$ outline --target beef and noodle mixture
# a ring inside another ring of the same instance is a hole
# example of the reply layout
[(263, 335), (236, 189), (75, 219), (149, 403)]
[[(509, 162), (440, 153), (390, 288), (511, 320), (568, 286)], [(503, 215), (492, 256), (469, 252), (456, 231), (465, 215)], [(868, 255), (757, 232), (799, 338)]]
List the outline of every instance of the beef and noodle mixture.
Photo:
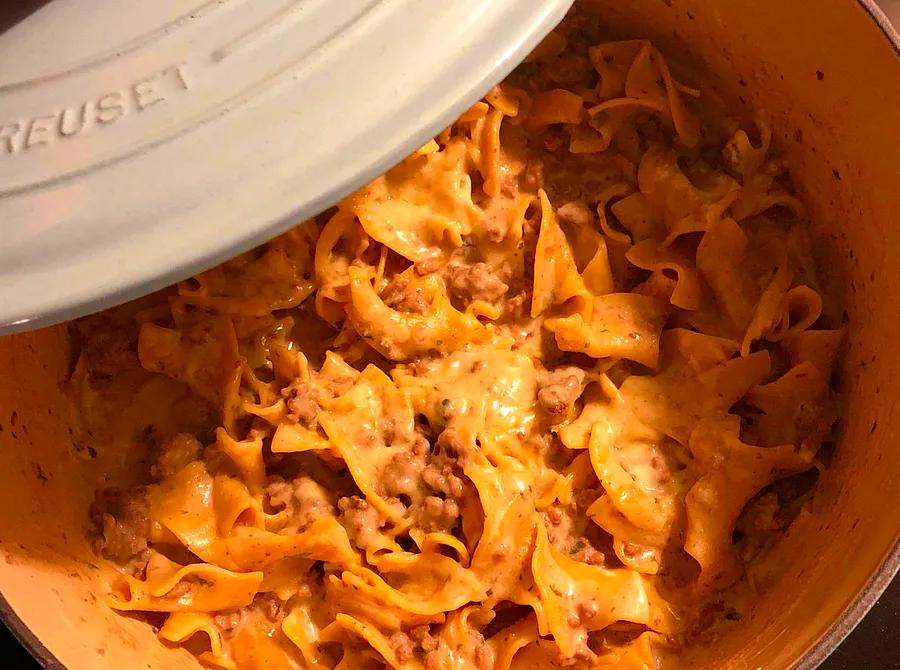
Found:
[(651, 668), (741, 619), (753, 603), (753, 566), (803, 509), (822, 463), (816, 453), (829, 439), (836, 412), (829, 380), (843, 331), (819, 291), (804, 211), (763, 114), (733, 113), (646, 40), (609, 41), (595, 19), (573, 12), (509, 78), (404, 161), (328, 211), (263, 246), (147, 299), (77, 322), (82, 351), (70, 384), (87, 450), (131, 473), (131, 480), (101, 486), (92, 509), (96, 551), (113, 566), (108, 603), (118, 611), (140, 613), (169, 645), (183, 645), (207, 665), (218, 668), (401, 669)]

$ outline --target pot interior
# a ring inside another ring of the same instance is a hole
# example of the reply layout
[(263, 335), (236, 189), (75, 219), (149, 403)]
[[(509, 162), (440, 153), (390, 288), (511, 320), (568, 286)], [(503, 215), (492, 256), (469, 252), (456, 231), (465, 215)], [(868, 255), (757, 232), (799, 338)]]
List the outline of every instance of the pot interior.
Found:
[[(787, 668), (821, 640), (880, 570), (894, 570), (899, 557), (893, 552), (900, 528), (900, 507), (891, 504), (900, 475), (897, 447), (900, 430), (900, 360), (891, 333), (898, 325), (900, 283), (889, 271), (888, 259), (900, 252), (900, 228), (893, 223), (900, 206), (900, 116), (900, 57), (863, 5), (852, 2), (741, 0), (661, 2), (657, 0), (590, 0), (588, 5), (624, 36), (651, 37), (666, 50), (695, 60), (712, 73), (721, 96), (748, 109), (762, 108), (771, 116), (777, 137), (815, 222), (815, 249), (834, 298), (844, 306), (849, 327), (844, 363), (840, 375), (843, 409), (838, 442), (813, 498), (758, 572), (759, 604), (716, 645), (693, 648), (679, 660), (688, 668)], [(88, 509), (95, 487), (127, 481), (136, 468), (128, 453), (101, 457), (73, 438), (77, 418), (67, 407), (63, 390), (72, 367), (74, 342), (69, 327), (61, 326), (0, 340), (0, 501), (0, 589), (10, 608), (9, 621), (69, 669), (120, 667), (154, 670), (198, 667), (187, 651), (163, 647), (148, 624), (115, 614), (102, 603), (103, 575), (87, 541)], [(852, 615), (800, 667), (809, 667), (854, 623)], [(855, 611), (873, 600), (869, 593)]]

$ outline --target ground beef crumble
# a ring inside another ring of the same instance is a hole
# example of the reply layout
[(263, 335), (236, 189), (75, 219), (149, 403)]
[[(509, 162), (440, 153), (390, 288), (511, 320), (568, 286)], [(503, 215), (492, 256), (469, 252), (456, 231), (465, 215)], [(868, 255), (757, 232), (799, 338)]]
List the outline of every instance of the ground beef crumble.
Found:
[(465, 488), (465, 481), (458, 475), (454, 460), (445, 456), (438, 456), (430, 459), (422, 474), (423, 481), (431, 490), (453, 498), (459, 498), (463, 496)]
[(585, 376), (585, 371), (577, 367), (560, 367), (543, 375), (539, 382), (540, 387), (537, 397), (539, 403), (544, 410), (552, 415), (566, 415), (582, 392)]
[(386, 496), (399, 498), (409, 506), (409, 514), (427, 531), (449, 531), (454, 528), (459, 517), (459, 499), (466, 494), (466, 484), (455, 457), (444, 453), (432, 453), (427, 439), (418, 432), (412, 450), (397, 454), (382, 472), (380, 478), (381, 492)]
[[(428, 624), (413, 628), (409, 632), (397, 631), (389, 639), (389, 645), (401, 663), (405, 664), (417, 657), (423, 658), (425, 670), (440, 670), (458, 664), (462, 658), (458, 650), (452, 650), (436, 636), (432, 634)], [(471, 662), (477, 670), (489, 670), (493, 664), (493, 655), (483, 636), (478, 631), (470, 630), (468, 643), (472, 645)]]
[[(364, 550), (370, 547), (376, 546), (380, 535), (379, 531), (387, 525), (387, 520), (378, 510), (362, 497), (354, 495), (340, 498), (338, 501), (339, 519), (346, 530), (352, 543), (359, 548)], [(391, 501), (398, 505), (399, 501)]]
[(400, 630), (389, 637), (389, 645), (396, 655), (398, 660), (402, 663), (407, 663), (415, 657), (416, 646), (413, 640), (406, 634)]
[(411, 452), (403, 452), (393, 457), (381, 475), (381, 483), (383, 490), (390, 495), (399, 496), (413, 496), (420, 490), (422, 477), (425, 466), (424, 459)]
[(436, 531), (448, 531), (455, 526), (460, 515), (459, 503), (452, 499), (443, 499), (437, 496), (428, 496), (424, 501), (418, 513), (418, 525), (427, 532)]
[(285, 401), (287, 411), (286, 416), (288, 421), (301, 424), (311, 429), (315, 429), (318, 423), (317, 419), (319, 407), (316, 400), (315, 392), (306, 381), (294, 380), (291, 384), (283, 389), (281, 394)]
[(594, 218), (593, 214), (587, 206), (581, 201), (571, 201), (560, 206), (557, 210), (556, 214), (560, 221), (581, 228), (591, 228), (594, 222)]
[(91, 506), (91, 518), (98, 532), (95, 549), (102, 556), (122, 565), (131, 563), (147, 550), (150, 531), (150, 523), (148, 511), (149, 503), (145, 489), (141, 488), (128, 492), (114, 488), (98, 491)]
[(289, 512), (290, 521), (281, 532), (295, 532), (304, 530), (316, 520), (322, 516), (334, 516), (335, 510), (330, 497), (326, 490), (312, 478), (302, 476), (289, 481), (275, 475), (269, 481), (265, 489), (266, 497), (269, 507), (275, 510), (285, 510)]
[(586, 490), (578, 493), (570, 506), (562, 506), (558, 504), (546, 508), (542, 513), (549, 540), (559, 551), (577, 561), (593, 565), (604, 565), (606, 561), (606, 552), (597, 549), (585, 535), (585, 529), (576, 523), (576, 519), (584, 520), (587, 507), (597, 498), (597, 491)]
[(417, 288), (411, 285), (409, 277), (402, 275), (398, 275), (385, 290), (382, 296), (384, 303), (388, 306), (399, 311), (420, 314), (424, 314), (428, 309), (429, 304), (421, 288)]
[(452, 265), (448, 267), (449, 288), (452, 295), (465, 302), (478, 301), (495, 302), (505, 295), (509, 289), (508, 285), (501, 280), (490, 265), (482, 262), (478, 262), (471, 265)]
[(443, 263), (443, 259), (439, 256), (435, 256), (419, 261), (414, 264), (414, 272), (419, 276), (423, 276), (434, 273), (440, 269)]
[(283, 617), (282, 602), (272, 593), (260, 593), (255, 596), (252, 603), (240, 609), (221, 611), (214, 615), (213, 619), (218, 628), (228, 637), (232, 637), (244, 621), (255, 612), (259, 612), (270, 622), (277, 622)]
[(151, 467), (151, 475), (158, 480), (162, 480), (174, 475), (190, 463), (199, 459), (203, 449), (202, 445), (193, 435), (181, 432), (161, 446), (155, 462)]

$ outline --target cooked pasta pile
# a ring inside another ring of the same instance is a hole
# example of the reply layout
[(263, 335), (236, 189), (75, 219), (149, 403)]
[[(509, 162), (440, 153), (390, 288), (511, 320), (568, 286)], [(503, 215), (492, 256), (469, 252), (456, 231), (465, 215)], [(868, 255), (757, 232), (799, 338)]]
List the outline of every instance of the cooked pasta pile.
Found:
[[(186, 644), (207, 665), (224, 668), (450, 669), (654, 667), (660, 650), (675, 651), (692, 634), (741, 617), (741, 601), (726, 596), (797, 511), (835, 417), (829, 379), (841, 336), (838, 321), (824, 314), (801, 203), (792, 193), (784, 164), (770, 152), (771, 132), (763, 120), (740, 122), (705, 104), (701, 92), (675, 78), (657, 48), (641, 40), (602, 43), (593, 21), (577, 14), (568, 17), (515, 73), (434, 140), (331, 210), (257, 249), (146, 301), (80, 322), (84, 345), (72, 382), (86, 414), (109, 404), (113, 389), (128, 384), (129, 449), (150, 449), (136, 486), (102, 490), (94, 505), (97, 550), (119, 568), (108, 600), (117, 610), (149, 613), (163, 641)], [(108, 448), (94, 435), (93, 450)]]

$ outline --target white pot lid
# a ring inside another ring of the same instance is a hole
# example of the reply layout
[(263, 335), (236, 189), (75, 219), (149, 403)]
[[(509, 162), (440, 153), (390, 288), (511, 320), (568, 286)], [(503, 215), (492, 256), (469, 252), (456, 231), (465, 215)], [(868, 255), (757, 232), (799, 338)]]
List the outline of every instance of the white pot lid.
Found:
[(151, 292), (255, 246), (329, 206), (399, 160), (444, 127), (508, 73), (566, 13), (571, 0), (51, 0), (0, 36), (0, 334), (37, 327), (82, 315)]

